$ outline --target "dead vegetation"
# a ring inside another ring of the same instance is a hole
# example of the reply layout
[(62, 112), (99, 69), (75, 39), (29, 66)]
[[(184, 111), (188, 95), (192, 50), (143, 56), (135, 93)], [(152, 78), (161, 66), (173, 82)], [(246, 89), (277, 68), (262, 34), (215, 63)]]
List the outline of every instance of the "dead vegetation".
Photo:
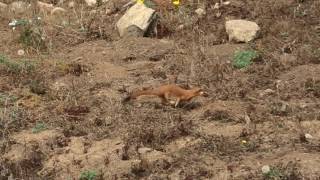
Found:
[[(13, 31), (11, 27), (5, 26), (0, 27), (0, 82), (0, 153), (0, 178), (40, 179), (46, 176), (52, 179), (90, 177), (102, 178), (173, 179), (317, 179), (320, 175), (318, 158), (320, 135), (318, 131), (320, 118), (319, 31), (320, 1), (276, 0), (249, 1), (245, 0), (231, 0), (229, 5), (213, 8), (218, 1), (184, 2), (179, 10), (171, 10), (160, 15), (157, 37), (119, 39), (114, 25), (126, 9), (122, 8), (126, 1), (111, 0), (107, 3), (88, 8), (84, 2), (75, 1), (76, 7), (70, 8), (66, 2), (60, 5), (68, 10), (63, 16), (51, 16), (34, 9), (23, 14), (1, 13), (0, 22), (7, 25), (13, 19), (29, 19), (40, 17), (39, 22), (20, 26)], [(121, 101), (132, 89), (154, 86), (172, 81), (172, 76), (177, 84), (202, 86), (210, 95), (206, 98), (197, 98), (191, 103), (179, 109), (161, 105), (157, 99), (146, 98), (124, 106)], [(257, 22), (262, 30), (260, 37), (250, 44), (240, 44), (229, 42), (224, 26), (225, 19), (247, 19)], [(260, 56), (244, 69), (239, 69), (233, 65), (236, 52), (255, 51)], [(195, 12), (198, 7), (205, 7), (206, 14), (199, 18)], [(272, 168), (266, 175), (261, 172), (262, 165), (268, 165)], [(151, 148), (151, 152), (142, 155), (139, 148)], [(16, 55), (19, 49), (25, 50), (24, 56)]]

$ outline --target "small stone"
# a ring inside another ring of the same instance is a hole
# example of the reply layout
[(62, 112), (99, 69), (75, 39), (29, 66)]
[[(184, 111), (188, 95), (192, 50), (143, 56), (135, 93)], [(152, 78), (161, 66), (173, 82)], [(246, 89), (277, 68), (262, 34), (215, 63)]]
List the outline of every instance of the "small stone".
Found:
[(143, 148), (139, 148), (138, 151), (139, 154), (145, 154), (149, 152), (152, 152), (153, 150), (153, 149), (145, 147), (141, 147)]
[(68, 4), (68, 8), (74, 8), (75, 6), (75, 2), (74, 1), (70, 1)]
[(55, 7), (53, 10), (52, 8), (51, 15), (61, 15), (67, 11), (63, 8), (59, 7)]
[(85, 0), (88, 6), (93, 6), (97, 4), (97, 0)]
[(267, 94), (271, 94), (275, 92), (274, 90), (270, 89), (266, 89), (264, 92)]
[(22, 13), (26, 11), (29, 6), (29, 4), (25, 2), (21, 1), (15, 1), (17, 2), (12, 2), (10, 5), (10, 10), (16, 13)]
[(305, 136), (306, 139), (312, 139), (314, 137), (310, 134), (306, 133)]
[(184, 25), (182, 24), (183, 25), (179, 25), (176, 29), (176, 31), (180, 31), (184, 29)]
[(268, 89), (264, 90), (264, 91), (260, 93), (261, 98), (262, 97), (266, 95), (269, 95), (275, 93), (275, 91), (271, 89)]
[(25, 51), (23, 49), (20, 49), (20, 51), (19, 49), (17, 53), (20, 57), (21, 56), (25, 55)]
[(206, 13), (204, 9), (200, 8), (199, 8), (195, 10), (195, 13), (200, 17), (204, 16)]
[(98, 2), (95, 0), (85, 0), (85, 2), (86, 2), (88, 6), (93, 6)]
[(301, 103), (300, 106), (300, 108), (304, 109), (305, 108), (308, 106), (306, 103)]
[(107, 8), (105, 12), (106, 15), (111, 15), (113, 11), (109, 8)]
[(229, 5), (230, 3), (230, 1), (225, 1), (227, 2), (223, 2), (223, 5)]
[(229, 37), (229, 41), (234, 40), (238, 42), (249, 42), (253, 40), (258, 36), (258, 32), (260, 31), (260, 27), (254, 22), (249, 21), (245, 20), (230, 20), (226, 22), (226, 31)]
[(39, 6), (40, 11), (45, 12), (49, 12), (54, 8), (53, 4), (43, 3), (45, 2), (38, 1), (37, 4), (38, 8)]
[(271, 169), (270, 170), (270, 166), (266, 165), (264, 165), (261, 170), (262, 170), (262, 173), (265, 174), (269, 173)]
[(9, 6), (7, 4), (0, 2), (0, 10), (3, 10), (7, 8)]
[(212, 8), (215, 9), (219, 9), (220, 5), (219, 7), (219, 3), (215, 3), (214, 7)]

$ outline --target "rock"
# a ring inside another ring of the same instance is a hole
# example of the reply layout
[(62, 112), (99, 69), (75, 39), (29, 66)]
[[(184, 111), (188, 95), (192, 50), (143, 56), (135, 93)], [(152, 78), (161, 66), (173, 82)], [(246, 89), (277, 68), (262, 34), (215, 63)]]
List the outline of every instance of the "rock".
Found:
[(61, 15), (67, 11), (63, 8), (59, 7), (55, 7), (55, 8), (51, 10), (51, 15)]
[(152, 9), (147, 7), (143, 4), (141, 4), (137, 3), (129, 9), (126, 12), (119, 20), (116, 25), (116, 26), (121, 37), (126, 36), (135, 36), (135, 37), (139, 36), (143, 36), (146, 31), (153, 20), (155, 14), (155, 10)]
[(75, 2), (74, 1), (70, 1), (68, 4), (68, 8), (74, 8), (75, 6)]
[(306, 133), (305, 136), (306, 139), (313, 139), (313, 136), (310, 134)]
[(25, 51), (23, 49), (20, 49), (20, 51), (19, 49), (17, 53), (20, 57), (21, 56), (25, 55)]
[(27, 3), (22, 1), (15, 1), (17, 2), (12, 2), (10, 5), (9, 10), (10, 8), (10, 11), (17, 13), (21, 13), (25, 12), (30, 5), (30, 4)]
[(49, 12), (54, 8), (53, 4), (43, 3), (45, 2), (38, 1), (37, 4), (38, 8), (39, 6), (40, 11), (45, 12)]
[(207, 12), (203, 9), (201, 8), (199, 8), (195, 10), (195, 12), (198, 16), (199, 17), (203, 17), (206, 13)]
[(225, 1), (227, 2), (223, 2), (223, 5), (229, 5), (230, 3), (230, 1)]
[(158, 167), (163, 168), (167, 166), (172, 162), (172, 158), (171, 158), (164, 153), (159, 151), (153, 150), (149, 152), (144, 153), (146, 154), (141, 154), (142, 167), (147, 168)]
[(186, 27), (182, 24), (180, 25), (176, 28), (176, 31), (180, 31), (184, 29)]
[(151, 148), (143, 147), (141, 148), (139, 148), (138, 151), (139, 154), (145, 154), (152, 151), (152, 149)]
[(268, 89), (264, 90), (264, 91), (260, 93), (260, 97), (263, 97), (267, 95), (271, 95), (271, 94), (275, 93), (275, 91), (271, 89)]
[(7, 8), (9, 6), (7, 4), (0, 2), (0, 10), (3, 10)]
[(93, 6), (98, 2), (95, 0), (85, 0), (85, 2), (86, 2), (88, 6)]
[(219, 3), (215, 3), (214, 7), (212, 8), (215, 9), (219, 9), (220, 6)]
[(249, 42), (253, 40), (258, 36), (258, 32), (260, 31), (260, 27), (254, 22), (243, 20), (230, 20), (226, 22), (226, 31), (229, 37), (229, 41), (234, 40), (238, 42)]
[(263, 174), (265, 174), (269, 173), (271, 169), (270, 170), (270, 166), (266, 165), (264, 165), (261, 169)]

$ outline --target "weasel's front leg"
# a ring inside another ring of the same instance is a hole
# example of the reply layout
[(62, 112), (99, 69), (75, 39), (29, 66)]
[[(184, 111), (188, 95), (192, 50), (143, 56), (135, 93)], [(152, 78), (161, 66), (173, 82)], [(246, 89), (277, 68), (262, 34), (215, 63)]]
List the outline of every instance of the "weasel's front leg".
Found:
[(179, 105), (180, 101), (180, 97), (179, 99), (178, 97), (175, 103), (175, 108)]

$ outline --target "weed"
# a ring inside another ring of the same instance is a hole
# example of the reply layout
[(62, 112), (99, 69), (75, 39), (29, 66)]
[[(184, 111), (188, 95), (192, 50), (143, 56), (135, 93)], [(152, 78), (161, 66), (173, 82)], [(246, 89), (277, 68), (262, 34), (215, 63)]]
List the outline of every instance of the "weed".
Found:
[(0, 91), (0, 107), (3, 106), (5, 106), (14, 102), (18, 99), (16, 98), (18, 97), (4, 93), (1, 93)]
[(235, 67), (240, 69), (246, 67), (250, 65), (254, 59), (258, 57), (258, 53), (256, 51), (250, 50), (246, 50), (248, 51), (237, 51), (234, 56), (233, 60), (233, 64)]
[(40, 122), (41, 123), (36, 123), (35, 127), (33, 128), (32, 129), (32, 133), (38, 133), (46, 129), (46, 125), (44, 123)]
[(43, 83), (39, 80), (31, 80), (29, 87), (31, 92), (39, 95), (42, 95), (46, 93), (46, 88)]
[(91, 171), (90, 170), (82, 172), (80, 176), (80, 180), (94, 180), (96, 178), (97, 174), (95, 171)]
[(265, 179), (269, 180), (280, 179), (282, 178), (280, 177), (284, 177), (283, 176), (281, 172), (278, 168), (274, 167), (271, 167), (269, 172), (263, 174)]
[(29, 60), (21, 60), (18, 62), (17, 62), (10, 60), (5, 56), (0, 54), (0, 65), (4, 65), (6, 69), (7, 73), (13, 74), (17, 74), (24, 73), (28, 74), (34, 71), (35, 70), (35, 66), (33, 62)]
[(149, 9), (150, 8), (154, 9), (156, 5), (155, 3), (150, 0), (146, 0), (145, 2), (144, 0), (145, 7), (146, 5)]
[(21, 27), (21, 30), (19, 36), (19, 42), (23, 44), (26, 48), (30, 47), (38, 51), (47, 49), (47, 46), (45, 40), (45, 34), (44, 30), (41, 25), (41, 18), (37, 17), (29, 20), (24, 19), (14, 20), (8, 25), (12, 26), (14, 30), (17, 27)]

